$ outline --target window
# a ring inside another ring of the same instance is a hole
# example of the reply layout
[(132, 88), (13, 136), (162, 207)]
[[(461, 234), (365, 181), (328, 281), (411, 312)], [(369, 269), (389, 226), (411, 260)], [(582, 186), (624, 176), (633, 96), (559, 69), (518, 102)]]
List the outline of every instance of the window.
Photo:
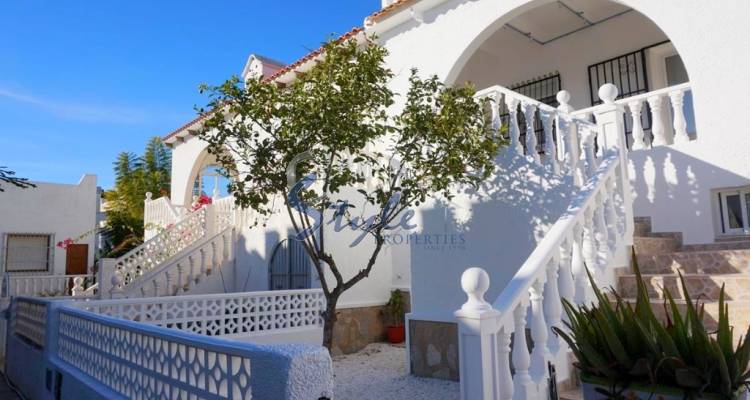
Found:
[(744, 188), (746, 189), (726, 190), (718, 193), (718, 205), (721, 221), (721, 228), (722, 234), (735, 235), (750, 234), (750, 222), (748, 218), (750, 214), (750, 188)]
[(50, 271), (52, 266), (53, 253), (54, 249), (52, 236), (43, 234), (9, 234), (6, 236), (5, 249), (5, 272), (29, 272)]

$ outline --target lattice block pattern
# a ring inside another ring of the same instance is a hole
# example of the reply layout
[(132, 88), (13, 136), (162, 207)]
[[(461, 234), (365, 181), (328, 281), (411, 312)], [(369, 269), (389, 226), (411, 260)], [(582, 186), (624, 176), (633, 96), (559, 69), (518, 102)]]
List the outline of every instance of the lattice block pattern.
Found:
[(205, 295), (92, 301), (78, 304), (78, 307), (97, 313), (139, 322), (172, 328), (210, 336), (230, 336), (322, 326), (323, 320), (321, 315), (326, 305), (325, 297), (320, 289), (237, 293), (217, 295)]
[(13, 313), (13, 318), (11, 322), (12, 332), (16, 335), (24, 338), (43, 349), (45, 342), (45, 335), (47, 316), (47, 308), (46, 304), (34, 302), (26, 299), (18, 299), (15, 304), (15, 309)]
[(208, 346), (204, 343), (167, 334), (161, 335), (122, 325), (85, 312), (74, 310), (60, 310), (58, 357), (115, 391), (132, 399), (251, 399), (250, 379), (251, 367), (249, 355), (237, 349), (228, 347), (224, 349), (219, 345)]
[(164, 231), (117, 259), (114, 273), (121, 279), (121, 288), (130, 284), (138, 277), (156, 267), (205, 236), (206, 232), (206, 211), (204, 207), (187, 216), (170, 228)]

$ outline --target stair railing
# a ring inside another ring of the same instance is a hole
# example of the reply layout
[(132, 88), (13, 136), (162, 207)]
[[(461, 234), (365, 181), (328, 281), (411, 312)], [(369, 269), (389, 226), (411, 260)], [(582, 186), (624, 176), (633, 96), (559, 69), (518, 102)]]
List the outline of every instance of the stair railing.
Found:
[[(547, 399), (549, 382), (548, 363), (554, 364), (558, 381), (573, 379), (569, 348), (564, 341), (551, 332), (552, 327), (562, 327), (563, 314), (562, 299), (577, 303), (587, 303), (593, 300), (586, 272), (587, 268), (599, 283), (606, 285), (614, 280), (613, 260), (626, 254), (627, 245), (632, 244), (632, 206), (627, 168), (622, 107), (613, 102), (618, 90), (611, 85), (604, 85), (598, 93), (606, 103), (597, 110), (597, 126), (569, 115), (569, 110), (557, 109), (557, 133), (564, 143), (575, 142), (577, 131), (581, 131), (580, 152), (582, 161), (572, 173), (579, 173), (583, 184), (564, 213), (549, 230), (492, 305), (483, 299), (490, 283), (488, 274), (482, 268), (471, 268), (465, 271), (461, 279), (461, 285), (469, 300), (455, 313), (459, 324), (460, 382), (462, 399)], [(594, 149), (594, 138), (602, 148), (601, 157), (597, 158)], [(527, 330), (534, 346), (530, 352), (527, 341)], [(558, 99), (568, 100), (569, 96), (558, 94)], [(579, 129), (570, 129), (571, 123)]]
[(147, 192), (144, 204), (144, 238), (147, 240), (158, 234), (160, 230), (162, 230), (179, 221), (185, 212), (184, 207), (174, 206), (166, 195), (152, 201), (152, 193)]

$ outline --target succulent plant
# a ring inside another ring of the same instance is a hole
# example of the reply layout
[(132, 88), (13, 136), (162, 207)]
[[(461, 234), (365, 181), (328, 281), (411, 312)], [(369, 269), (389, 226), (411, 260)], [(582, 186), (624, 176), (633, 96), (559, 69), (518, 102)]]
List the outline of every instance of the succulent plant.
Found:
[(552, 328), (567, 342), (577, 358), (576, 367), (580, 369), (583, 378), (609, 382), (614, 391), (632, 386), (656, 388), (666, 386), (681, 389), (686, 398), (695, 398), (710, 394), (723, 399), (737, 399), (737, 393), (749, 383), (750, 344), (745, 336), (740, 338), (735, 348), (733, 338), (734, 329), (729, 324), (729, 312), (723, 285), (720, 293), (717, 331), (708, 331), (703, 322), (705, 311), (703, 302), (691, 300), (682, 274), (680, 279), (685, 301), (685, 312), (681, 311), (669, 290), (664, 288), (664, 302), (665, 320), (660, 320), (655, 313), (633, 251), (632, 266), (637, 278), (637, 293), (634, 305), (624, 299), (613, 289), (607, 295), (596, 285), (590, 273), (589, 277), (597, 302), (590, 305), (575, 305), (563, 299), (564, 308), (568, 318), (564, 323), (567, 329)]

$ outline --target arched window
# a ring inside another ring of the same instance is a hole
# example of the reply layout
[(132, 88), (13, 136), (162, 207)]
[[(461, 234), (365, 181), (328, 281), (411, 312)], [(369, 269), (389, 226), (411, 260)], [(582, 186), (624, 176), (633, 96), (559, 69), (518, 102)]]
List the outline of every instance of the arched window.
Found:
[(220, 198), (225, 197), (229, 195), (229, 185), (230, 181), (225, 175), (222, 169), (217, 165), (207, 165), (199, 171), (193, 184), (192, 194), (195, 196), (206, 195), (211, 197)]
[(276, 290), (306, 289), (311, 287), (311, 282), (312, 262), (304, 247), (300, 241), (290, 237), (278, 243), (273, 251), (269, 265), (269, 290)]

